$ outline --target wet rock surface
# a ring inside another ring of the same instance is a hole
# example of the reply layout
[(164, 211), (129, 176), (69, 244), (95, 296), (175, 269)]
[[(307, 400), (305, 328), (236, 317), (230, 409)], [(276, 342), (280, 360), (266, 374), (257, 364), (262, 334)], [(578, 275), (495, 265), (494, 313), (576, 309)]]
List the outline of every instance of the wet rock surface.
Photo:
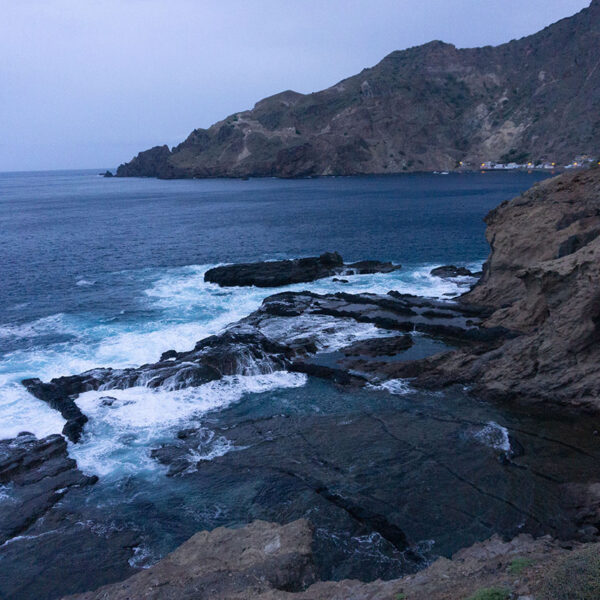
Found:
[[(108, 522), (91, 520), (85, 509), (85, 498), (99, 478), (86, 475), (78, 469), (75, 460), (68, 457), (66, 440), (58, 434), (39, 439), (25, 432), (15, 438), (0, 441), (0, 598), (34, 598), (42, 600), (51, 599), (70, 591), (77, 591), (130, 575), (135, 571), (128, 563), (139, 540), (137, 534), (123, 527), (116, 527)], [(67, 501), (70, 507), (77, 506), (76, 511), (66, 508)]]
[[(181, 478), (196, 489), (212, 489), (216, 505), (231, 506), (230, 498), (249, 498), (249, 503), (239, 502), (229, 516), (233, 521), (310, 519), (316, 528), (314, 554), (320, 579), (341, 579), (360, 572), (363, 579), (388, 578), (421, 569), (432, 556), (449, 556), (460, 548), (499, 532), (509, 538), (523, 531), (568, 539), (589, 540), (590, 529), (584, 531), (580, 506), (590, 507), (586, 523), (592, 522), (596, 514), (582, 487), (574, 489), (567, 504), (564, 487), (576, 471), (579, 482), (594, 479), (600, 449), (590, 427), (564, 415), (524, 414), (495, 416), (505, 424), (501, 428), (483, 407), (478, 415), (459, 390), (447, 396), (443, 407), (434, 393), (426, 400), (421, 392), (396, 396), (367, 390), (353, 392), (355, 404), (347, 405), (344, 414), (273, 414), (262, 419), (244, 417), (244, 408), (233, 408), (214, 416), (210, 425), (214, 438), (226, 437), (232, 447), (227, 454), (207, 460), (194, 458), (206, 453), (207, 439), (204, 430), (182, 431), (177, 441), (158, 448), (153, 457), (168, 467), (168, 477)], [(340, 404), (349, 395), (345, 388), (338, 389)], [(376, 560), (366, 558), (362, 553), (367, 546)], [(314, 389), (298, 400), (314, 398)]]
[(201, 385), (228, 375), (270, 371), (283, 368), (295, 353), (293, 349), (268, 339), (257, 330), (247, 327), (229, 331), (217, 336), (212, 336), (198, 342), (192, 351), (179, 353), (174, 351), (165, 352), (159, 362), (126, 369), (98, 368), (76, 375), (57, 378), (45, 383), (37, 379), (25, 379), (22, 384), (35, 396), (61, 412), (67, 421), (63, 432), (74, 442), (79, 441), (87, 419), (74, 400), (80, 394), (92, 390), (107, 389), (124, 389), (137, 386), (153, 388), (163, 387), (172, 390)]
[(13, 439), (0, 441), (0, 485), (7, 486), (4, 501), (0, 502), (0, 544), (24, 532), (39, 519), (45, 516), (52, 507), (57, 504), (71, 488), (79, 488), (91, 485), (97, 481), (97, 477), (88, 477), (78, 470), (75, 461), (68, 457), (66, 440), (60, 435), (52, 435), (39, 440), (31, 434), (25, 432)]
[(454, 265), (447, 265), (434, 268), (430, 272), (431, 275), (436, 276), (441, 278), (450, 279), (461, 277), (470, 277), (475, 278), (480, 277), (483, 273), (477, 273), (473, 272), (465, 267), (458, 267)]
[(309, 282), (336, 275), (387, 273), (400, 269), (399, 265), (377, 261), (363, 261), (345, 265), (342, 258), (337, 252), (329, 252), (316, 257), (303, 258), (291, 260), (272, 261), (222, 266), (209, 269), (204, 276), (205, 281), (225, 287), (232, 286), (278, 287), (292, 284)]
[(0, 548), (0, 597), (13, 599), (54, 600), (66, 594), (81, 592), (128, 577), (138, 571), (130, 562), (139, 544), (139, 534), (123, 525), (115, 527), (107, 517), (99, 521), (90, 519), (83, 508), (86, 496), (82, 493), (78, 501), (82, 504), (77, 512), (68, 512), (58, 507), (53, 508), (42, 522), (38, 522), (23, 535), (12, 539)]
[[(175, 390), (204, 384), (229, 375), (248, 375), (286, 369), (353, 384), (358, 382), (356, 375), (348, 373), (348, 367), (341, 362), (334, 365), (311, 365), (310, 358), (321, 351), (327, 338), (352, 323), (371, 324), (385, 332), (421, 333), (449, 344), (494, 344), (514, 334), (502, 327), (482, 328), (478, 325), (486, 314), (485, 309), (460, 303), (423, 298), (391, 292), (387, 295), (338, 293), (321, 295), (308, 292), (284, 292), (266, 298), (258, 310), (228, 327), (223, 333), (200, 340), (191, 351), (179, 352), (172, 350), (163, 353), (159, 362), (126, 369), (98, 368), (78, 375), (56, 378), (47, 383), (33, 378), (22, 383), (35, 396), (60, 411), (67, 421), (63, 432), (74, 442), (79, 441), (87, 419), (75, 402), (78, 395), (89, 390), (123, 389), (138, 386)], [(383, 337), (343, 351), (353, 353), (362, 348), (370, 356), (398, 354), (412, 346), (409, 337), (403, 336), (390, 341)], [(369, 368), (361, 378), (368, 377)]]
[[(85, 510), (85, 497), (99, 478), (83, 474), (67, 453), (67, 443), (61, 435), (52, 435), (41, 439), (24, 432), (15, 438), (0, 441), (0, 598), (36, 598), (43, 600), (54, 598), (67, 592), (87, 589), (91, 585), (100, 585), (108, 580), (126, 577), (134, 572), (128, 562), (138, 541), (138, 535), (123, 527), (115, 529), (108, 523), (90, 520)], [(66, 501), (79, 507), (75, 512), (64, 507)]]
[(66, 421), (62, 433), (73, 442), (79, 441), (84, 426), (88, 419), (80, 410), (73, 398), (75, 396), (89, 388), (78, 378), (63, 377), (44, 384), (40, 379), (35, 378), (23, 380), (23, 384), (32, 395), (48, 404), (54, 409), (59, 411)]
[(341, 349), (341, 352), (346, 356), (366, 356), (373, 357), (385, 355), (386, 356), (395, 356), (413, 346), (413, 338), (409, 335), (403, 335), (387, 338), (374, 338), (365, 340), (361, 340), (354, 343)]

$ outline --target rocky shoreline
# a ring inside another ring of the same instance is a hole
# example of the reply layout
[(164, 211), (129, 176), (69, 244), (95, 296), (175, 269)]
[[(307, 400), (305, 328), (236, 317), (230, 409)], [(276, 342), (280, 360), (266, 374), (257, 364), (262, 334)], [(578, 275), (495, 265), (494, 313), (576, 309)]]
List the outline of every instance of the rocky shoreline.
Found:
[(413, 376), (424, 385), (464, 383), (474, 386), (474, 393), (493, 399), (558, 404), (581, 411), (597, 412), (600, 407), (600, 345), (600, 299), (598, 292), (600, 281), (599, 257), (600, 253), (600, 169), (592, 169), (576, 174), (567, 174), (539, 183), (520, 197), (504, 203), (485, 217), (488, 225), (486, 235), (492, 249), (479, 284), (460, 301), (490, 307), (494, 311), (481, 323), (484, 328), (504, 327), (519, 334), (497, 348), (479, 352), (461, 350), (447, 355), (430, 358), (410, 367), (410, 375), (400, 369), (396, 376)]
[[(22, 382), (31, 393), (62, 413), (67, 421), (63, 434), (76, 444), (80, 442), (88, 418), (75, 403), (78, 395), (91, 390), (104, 391), (107, 408), (114, 401), (109, 392), (139, 386), (177, 390), (235, 376), (290, 371), (331, 382), (344, 393), (406, 384), (431, 391), (466, 384), (474, 397), (541, 408), (529, 418), (530, 429), (510, 428), (486, 459), (491, 480), (510, 469), (507, 485), (524, 491), (509, 502), (493, 489), (428, 451), (419, 412), (399, 420), (393, 411), (372, 410), (343, 423), (334, 415), (315, 418), (274, 415), (262, 420), (221, 421), (212, 432), (246, 451), (242, 454), (229, 453), (210, 461), (195, 458), (194, 451), (205, 443), (205, 429), (180, 430), (176, 440), (152, 449), (152, 458), (167, 467), (169, 477), (185, 476), (205, 487), (227, 472), (244, 481), (250, 477), (271, 491), (259, 494), (255, 518), (290, 522), (284, 526), (258, 521), (237, 530), (221, 529), (200, 533), (149, 570), (77, 598), (294, 598), (465, 598), (483, 586), (509, 589), (514, 596), (560, 599), (546, 595), (554, 572), (596, 550), (600, 524), (600, 488), (593, 476), (598, 442), (597, 430), (590, 431), (559, 452), (573, 454), (563, 468), (546, 473), (534, 451), (523, 460), (525, 437), (544, 455), (560, 442), (547, 433), (536, 435), (534, 424), (546, 407), (569, 407), (576, 427), (587, 432), (581, 413), (600, 410), (599, 340), (600, 336), (600, 168), (541, 182), (520, 197), (501, 205), (486, 217), (491, 252), (481, 277), (455, 265), (434, 269), (434, 276), (458, 278), (471, 290), (457, 299), (437, 300), (401, 294), (281, 292), (269, 296), (256, 311), (185, 352), (168, 351), (155, 363), (127, 369), (102, 368), (45, 382), (33, 378)], [(516, 535), (522, 526), (535, 535), (553, 534), (539, 539), (521, 535), (507, 543), (496, 537), (429, 565), (401, 516), (401, 505), (416, 507), (422, 501), (418, 481), (412, 482), (400, 504), (393, 488), (374, 491), (367, 464), (358, 469), (351, 461), (353, 443), (372, 448), (399, 482), (411, 476), (404, 463), (431, 470), (436, 481), (456, 488), (456, 528), (468, 531), (476, 514), (481, 522), (466, 538), (485, 539), (497, 530), (493, 515), (501, 504), (508, 515), (503, 530)], [(78, 471), (62, 435), (39, 440), (27, 433), (0, 443), (0, 483), (18, 489), (24, 509), (16, 522), (10, 507), (0, 514), (0, 544), (26, 532), (56, 510), (61, 498), (97, 482)], [(318, 563), (327, 547), (315, 545), (310, 524), (295, 519), (317, 506), (313, 525), (339, 521), (352, 533), (375, 535), (414, 575), (387, 582), (319, 582)], [(276, 286), (345, 274), (343, 269), (381, 273), (398, 266), (368, 261), (347, 266), (336, 252), (316, 258), (219, 267), (206, 279), (220, 285)], [(330, 338), (357, 325), (373, 327), (372, 337), (331, 346)], [(429, 417), (441, 421), (451, 444), (463, 438), (465, 423), (442, 414)], [(346, 447), (331, 454), (330, 436), (343, 428)], [(114, 542), (121, 553), (135, 545), (123, 535)], [(518, 575), (510, 569), (516, 559), (529, 561)], [(578, 464), (583, 478), (570, 480), (567, 472)], [(482, 499), (493, 502), (481, 513)], [(301, 499), (292, 511), (289, 498)], [(539, 487), (527, 488), (533, 478)]]

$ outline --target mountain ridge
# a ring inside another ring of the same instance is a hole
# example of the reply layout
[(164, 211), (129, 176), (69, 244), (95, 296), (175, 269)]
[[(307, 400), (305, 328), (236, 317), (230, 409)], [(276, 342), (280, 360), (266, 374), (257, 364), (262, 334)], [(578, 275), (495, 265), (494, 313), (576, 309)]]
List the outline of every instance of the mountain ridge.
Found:
[(176, 147), (157, 146), (141, 153), (117, 169), (117, 176), (154, 176), (159, 178), (348, 175), (453, 169), (486, 161), (548, 160), (559, 163), (570, 161), (577, 155), (596, 155), (600, 150), (597, 140), (600, 128), (600, 0), (593, 0), (589, 7), (530, 36), (495, 46), (462, 49), (439, 40), (390, 53), (377, 64), (320, 91), (304, 95), (289, 89), (258, 101), (252, 109), (233, 114), (205, 129), (196, 129)]

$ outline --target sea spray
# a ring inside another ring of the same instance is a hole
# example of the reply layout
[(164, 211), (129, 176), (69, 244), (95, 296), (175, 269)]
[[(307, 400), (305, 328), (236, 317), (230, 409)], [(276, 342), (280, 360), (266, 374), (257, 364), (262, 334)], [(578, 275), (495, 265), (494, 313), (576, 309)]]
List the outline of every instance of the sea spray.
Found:
[[(7, 341), (18, 339), (26, 341), (26, 347), (6, 353), (0, 358), (0, 422), (4, 436), (13, 436), (26, 429), (39, 436), (60, 432), (64, 423), (59, 414), (21, 388), (20, 381), (28, 377), (38, 377), (43, 380), (81, 372), (98, 367), (126, 368), (158, 360), (162, 352), (171, 349), (181, 351), (191, 349), (196, 341), (222, 331), (227, 325), (244, 317), (257, 308), (265, 297), (281, 291), (308, 289), (317, 293), (330, 293), (342, 290), (349, 293), (385, 293), (392, 289), (402, 292), (437, 297), (457, 293), (461, 289), (458, 283), (430, 276), (431, 264), (384, 274), (347, 276), (348, 284), (340, 284), (331, 278), (311, 283), (274, 289), (240, 288), (223, 289), (203, 281), (203, 273), (213, 265), (198, 265), (150, 271), (141, 269), (138, 277), (149, 282), (138, 302), (146, 310), (134, 322), (129, 318), (107, 319), (99, 315), (75, 315), (60, 313), (18, 325), (8, 324), (0, 326), (0, 337)], [(371, 325), (337, 319), (335, 325), (326, 317), (312, 316), (297, 321), (290, 330), (291, 323), (273, 321), (265, 333), (277, 339), (309, 333), (316, 335), (318, 349), (331, 351), (355, 340), (387, 334)], [(54, 337), (62, 341), (49, 342)]]
[[(79, 467), (87, 473), (118, 479), (126, 475), (154, 472), (160, 465), (149, 456), (149, 450), (163, 442), (174, 438), (177, 430), (191, 424), (203, 427), (202, 416), (211, 411), (222, 409), (242, 399), (245, 394), (260, 394), (271, 390), (298, 387), (305, 384), (307, 376), (280, 371), (269, 374), (250, 376), (231, 376), (196, 387), (174, 391), (136, 387), (120, 390), (86, 392), (77, 398), (77, 404), (89, 418), (82, 441), (69, 447), (71, 456), (77, 460)], [(208, 457), (212, 449), (206, 447), (202, 452)], [(214, 440), (219, 446), (223, 448), (223, 440)]]

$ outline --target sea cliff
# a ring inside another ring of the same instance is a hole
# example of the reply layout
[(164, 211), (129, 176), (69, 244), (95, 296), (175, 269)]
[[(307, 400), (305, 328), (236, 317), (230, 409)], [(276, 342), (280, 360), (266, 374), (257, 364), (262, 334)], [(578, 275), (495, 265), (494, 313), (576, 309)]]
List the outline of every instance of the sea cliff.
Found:
[(480, 348), (475, 352), (466, 349), (428, 359), (419, 365), (419, 380), (425, 384), (460, 382), (474, 385), (477, 393), (490, 397), (508, 400), (541, 402), (597, 411), (600, 407), (600, 349), (598, 342), (600, 333), (600, 168), (573, 174), (566, 174), (540, 183), (521, 196), (499, 206), (486, 216), (491, 253), (484, 267), (482, 278), (472, 291), (462, 297), (462, 302), (484, 305), (494, 312), (481, 323), (484, 328), (502, 327), (514, 332), (514, 336), (495, 347)]

